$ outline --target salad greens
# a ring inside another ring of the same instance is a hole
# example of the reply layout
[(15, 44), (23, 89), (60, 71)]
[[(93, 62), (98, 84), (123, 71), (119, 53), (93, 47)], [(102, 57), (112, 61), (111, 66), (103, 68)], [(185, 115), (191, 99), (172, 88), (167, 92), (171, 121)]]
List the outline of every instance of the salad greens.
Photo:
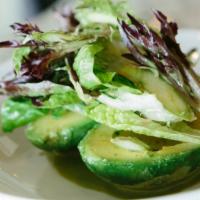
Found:
[(25, 58), (30, 54), (31, 50), (31, 48), (27, 47), (22, 47), (24, 48), (19, 48), (15, 50), (13, 54), (13, 58), (11, 59), (13, 59), (13, 63), (15, 67), (15, 70), (17, 74), (20, 72), (21, 64), (23, 62), (24, 58)]
[(92, 90), (98, 88), (105, 83), (109, 83), (113, 78), (115, 74), (114, 72), (106, 72), (99, 63), (96, 62), (96, 60), (95, 55), (102, 51), (104, 47), (103, 46), (100, 42), (88, 45), (83, 46), (79, 51), (75, 59), (73, 67), (74, 69), (77, 73), (80, 83), (84, 88)]
[(94, 69), (93, 68), (95, 63), (93, 62), (95, 61), (94, 58), (95, 54), (96, 54), (102, 50), (103, 48), (101, 45), (97, 44), (93, 45), (88, 45), (81, 48), (78, 53), (75, 59), (74, 64), (74, 70), (76, 71), (80, 81), (81, 85), (87, 89), (94, 89), (101, 85), (101, 81), (99, 79), (93, 72)]
[(96, 0), (83, 0), (82, 2), (81, 0), (75, 11), (75, 15), (78, 20), (81, 24), (85, 26), (86, 25), (96, 23), (108, 24), (112, 25), (117, 26), (118, 24), (117, 18), (121, 18), (126, 19), (126, 14), (128, 11), (128, 7), (124, 2), (120, 1), (115, 4), (113, 4), (111, 0), (104, 0), (100, 1)]
[[(18, 36), (19, 40), (11, 40), (0, 42), (0, 48), (14, 48), (13, 59), (13, 79), (0, 80), (0, 94), (10, 96), (4, 102), (1, 108), (1, 119), (2, 129), (6, 132), (11, 132), (16, 128), (28, 125), (26, 137), (37, 147), (50, 151), (62, 152), (77, 145), (83, 139), (79, 147), (82, 156), (87, 165), (95, 172), (94, 165), (87, 158), (92, 158), (96, 151), (90, 146), (97, 143), (96, 130), (112, 130), (107, 138), (106, 133), (99, 133), (109, 150), (109, 143), (116, 155), (129, 155), (128, 151), (134, 151), (135, 146), (143, 153), (147, 151), (148, 163), (152, 164), (148, 155), (156, 155), (156, 159), (161, 160), (163, 164), (162, 174), (158, 169), (157, 175), (149, 173), (147, 178), (141, 177), (145, 180), (164, 175), (165, 167), (165, 144), (172, 154), (176, 152), (175, 156), (169, 155), (169, 163), (173, 163), (173, 157), (177, 162), (177, 166), (181, 166), (181, 153), (184, 148), (184, 155), (188, 160), (193, 152), (199, 151), (200, 143), (200, 130), (193, 129), (190, 123), (196, 120), (200, 109), (200, 77), (194, 70), (188, 58), (182, 51), (176, 39), (178, 28), (177, 24), (173, 22), (168, 22), (167, 17), (159, 11), (154, 12), (155, 16), (161, 25), (159, 30), (151, 27), (147, 22), (137, 19), (124, 2), (113, 2), (109, 0), (82, 0), (72, 13), (60, 13), (68, 26), (68, 31), (58, 30), (44, 32), (37, 25), (16, 23), (10, 26)], [(116, 179), (117, 168), (125, 170), (123, 161), (116, 164), (111, 158), (111, 155), (107, 161), (113, 165), (114, 178), (112, 180)], [(102, 173), (104, 178), (108, 175), (99, 164), (97, 174)], [(137, 170), (132, 159), (128, 161), (132, 170)], [(152, 150), (149, 145), (153, 139), (153, 146), (159, 147)], [(169, 171), (175, 174), (176, 168), (172, 167)], [(92, 150), (85, 154), (85, 147)], [(152, 152), (157, 150), (162, 153), (158, 154)], [(90, 131), (86, 139), (82, 138)], [(130, 183), (136, 181), (134, 176)], [(98, 149), (100, 154), (105, 152)], [(177, 145), (174, 152), (173, 145)], [(114, 133), (119, 137), (115, 138)], [(100, 163), (104, 162), (100, 158)]]
[(68, 93), (72, 92), (73, 94), (73, 91), (71, 87), (57, 84), (54, 83), (49, 81), (40, 81), (42, 82), (32, 83), (16, 83), (14, 86), (13, 83), (5, 83), (7, 84), (2, 83), (0, 90), (0, 93), (8, 95), (17, 96), (24, 96), (35, 97), (39, 97), (43, 96), (44, 97), (53, 94)]
[(88, 116), (98, 122), (104, 124), (117, 130), (121, 130), (132, 131), (135, 133), (162, 138), (178, 141), (195, 143), (199, 144), (200, 140), (200, 131), (195, 130), (191, 131), (190, 129), (186, 128), (186, 130), (183, 128), (179, 129), (182, 130), (178, 132), (179, 128), (178, 127), (176, 131), (166, 126), (163, 126), (158, 123), (139, 117), (138, 115), (133, 112), (124, 112), (117, 109), (114, 109), (105, 105), (99, 104), (101, 105), (95, 105), (93, 109), (92, 107), (94, 106), (88, 108)]
[(177, 89), (178, 92), (182, 94), (187, 101), (196, 109), (198, 109), (198, 102), (196, 93), (189, 80), (191, 76), (194, 80), (194, 81), (199, 83), (198, 76), (194, 72), (185, 56), (182, 52), (179, 45), (176, 41), (175, 37), (178, 32), (178, 28), (177, 24), (172, 22), (168, 24), (167, 17), (163, 15), (160, 11), (156, 11), (155, 14), (156, 18), (160, 21), (161, 25), (160, 35), (146, 25), (140, 22), (135, 18), (128, 14), (128, 16), (131, 22), (131, 25), (129, 25), (123, 21), (120, 24), (120, 31), (124, 41), (127, 47), (130, 51), (129, 57), (141, 65), (145, 65), (147, 67), (152, 67), (157, 69), (160, 75), (164, 77), (173, 87)]
[[(155, 15), (161, 24), (161, 28), (160, 32), (154, 30), (145, 23), (140, 21), (130, 14), (126, 15), (127, 11), (124, 6), (119, 6), (121, 2), (114, 4), (109, 0), (104, 0), (104, 3), (97, 1), (84, 0), (75, 10), (72, 17), (77, 21), (70, 26), (74, 26), (74, 31), (64, 32), (60, 30), (56, 31), (43, 32), (40, 28), (32, 24), (24, 24), (16, 23), (10, 26), (22, 39), (18, 41), (14, 40), (1, 42), (0, 47), (15, 48), (13, 58), (15, 73), (15, 78), (11, 80), (3, 80), (0, 84), (0, 94), (18, 98), (24, 97), (31, 102), (33, 98), (40, 102), (39, 108), (33, 104), (33, 108), (37, 110), (63, 108), (84, 113), (87, 107), (99, 102), (110, 109), (116, 109), (123, 113), (131, 113), (142, 121), (147, 120), (156, 125), (161, 127), (160, 122), (164, 123), (164, 127), (177, 122), (195, 120), (195, 112), (198, 111), (198, 76), (189, 65), (189, 62), (186, 57), (182, 52), (175, 38), (178, 28), (174, 22), (168, 22), (166, 17), (160, 12), (156, 10)], [(179, 136), (172, 131), (174, 136), (173, 139), (181, 140)], [(170, 138), (170, 133), (158, 136), (165, 138)], [(195, 90), (191, 83), (191, 76), (196, 84)], [(149, 134), (155, 136), (153, 129)], [(91, 118), (96, 119), (93, 115)]]
[(48, 111), (44, 109), (39, 109), (32, 104), (32, 101), (26, 98), (25, 99), (21, 98), (17, 99), (9, 99), (4, 102), (1, 108), (1, 119), (2, 129), (6, 132), (10, 132), (17, 128), (28, 124), (33, 121), (42, 117), (45, 116)]

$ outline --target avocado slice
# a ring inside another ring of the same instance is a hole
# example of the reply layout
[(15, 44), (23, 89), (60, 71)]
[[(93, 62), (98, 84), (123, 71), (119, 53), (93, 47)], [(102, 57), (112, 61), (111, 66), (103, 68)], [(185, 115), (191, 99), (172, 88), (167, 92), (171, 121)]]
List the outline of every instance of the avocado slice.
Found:
[(169, 184), (174, 181), (178, 181), (183, 179), (196, 170), (200, 165), (200, 145), (187, 143), (182, 143), (174, 141), (146, 136), (142, 136), (132, 133), (134, 132), (120, 131), (116, 132), (114, 129), (104, 126), (99, 126), (90, 131), (87, 135), (80, 143), (78, 147), (83, 160), (89, 169), (98, 176), (109, 182), (126, 186), (140, 186), (143, 184), (150, 183), (151, 187)]
[(36, 146), (43, 150), (61, 152), (77, 146), (80, 141), (95, 124), (97, 123), (79, 114), (71, 112), (68, 112), (63, 115), (59, 116), (54, 116), (50, 114), (45, 116), (30, 124), (26, 132), (26, 136), (31, 143)]

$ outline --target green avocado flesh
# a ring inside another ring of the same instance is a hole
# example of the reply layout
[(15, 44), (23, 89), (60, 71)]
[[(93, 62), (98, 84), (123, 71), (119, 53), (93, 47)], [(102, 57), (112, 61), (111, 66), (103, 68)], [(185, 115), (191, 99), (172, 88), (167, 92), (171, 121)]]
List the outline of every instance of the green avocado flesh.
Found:
[(58, 116), (48, 115), (30, 124), (27, 130), (26, 135), (29, 141), (36, 146), (42, 149), (49, 151), (65, 151), (73, 147), (77, 146), (80, 141), (87, 133), (87, 132), (97, 123), (83, 116), (76, 113), (69, 112), (59, 117)]
[(122, 62), (123, 67), (118, 64), (114, 66), (110, 66), (110, 69), (113, 70), (121, 75), (125, 77), (137, 85), (140, 89), (145, 90), (152, 94), (155, 94), (156, 96), (167, 110), (173, 113), (178, 116), (182, 119), (187, 121), (191, 121), (195, 120), (195, 116), (189, 104), (186, 103), (186, 102), (171, 85), (161, 78), (157, 76), (150, 71), (141, 67), (134, 66), (131, 62), (129, 65), (126, 61), (125, 63)]
[[(139, 136), (133, 133), (121, 131), (122, 132), (117, 132), (113, 129), (105, 126), (99, 126), (89, 132), (79, 144), (79, 150), (83, 160), (90, 170), (98, 176), (109, 182), (129, 186), (150, 182), (154, 180), (158, 180), (163, 177), (163, 181), (168, 179), (168, 182), (181, 179), (185, 177), (200, 166), (200, 145), (186, 143), (182, 143), (168, 140), (155, 138), (147, 136)], [(134, 144), (135, 140), (131, 140), (132, 135), (140, 141), (138, 144), (142, 148), (137, 147), (134, 151), (135, 145), (132, 145), (132, 149), (129, 147), (117, 145), (117, 143), (112, 141), (118, 137), (125, 138)]]

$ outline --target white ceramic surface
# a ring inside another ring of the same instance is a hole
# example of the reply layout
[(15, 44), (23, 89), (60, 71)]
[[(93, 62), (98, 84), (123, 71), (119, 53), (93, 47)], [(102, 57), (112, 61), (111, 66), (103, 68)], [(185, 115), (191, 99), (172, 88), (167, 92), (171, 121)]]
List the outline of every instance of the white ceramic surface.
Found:
[[(97, 178), (96, 178), (82, 165), (80, 160), (73, 159), (73, 156), (64, 159), (64, 158), (57, 159), (54, 157), (48, 155), (32, 146), (25, 138), (23, 129), (19, 129), (11, 135), (0, 134), (0, 200), (19, 200), (31, 198), (34, 199), (41, 199), (45, 200), (49, 199), (58, 200), (105, 200), (120, 199), (117, 196), (109, 194), (109, 190), (107, 185)], [(148, 199), (163, 200), (169, 199), (172, 200), (200, 200), (200, 183), (179, 192), (162, 196), (151, 198)], [(196, 47), (200, 49), (200, 31), (194, 30), (182, 30), (179, 36), (179, 40), (184, 50), (187, 51), (191, 48)], [(0, 65), (0, 75), (5, 74), (11, 66), (10, 62)]]

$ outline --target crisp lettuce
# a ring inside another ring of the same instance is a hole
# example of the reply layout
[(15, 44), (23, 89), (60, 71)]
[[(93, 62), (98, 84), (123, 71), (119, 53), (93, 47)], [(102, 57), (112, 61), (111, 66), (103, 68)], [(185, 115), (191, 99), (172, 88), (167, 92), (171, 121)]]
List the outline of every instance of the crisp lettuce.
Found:
[(165, 123), (180, 121), (182, 119), (165, 109), (161, 102), (157, 99), (155, 95), (147, 92), (141, 92), (140, 90), (125, 86), (122, 85), (117, 87), (111, 86), (112, 87), (106, 89), (98, 96), (97, 100), (106, 105), (112, 108), (114, 108), (118, 109), (122, 111), (129, 111), (138, 112), (143, 116), (148, 119), (161, 122), (167, 122)]
[(73, 67), (77, 74), (79, 78), (79, 80), (82, 86), (88, 89), (94, 89), (100, 86), (101, 85), (101, 81), (100, 80), (94, 73), (95, 55), (99, 52), (103, 50), (103, 46), (99, 44), (93, 44), (91, 45), (85, 45), (85, 46), (81, 48), (76, 57), (75, 60)]
[(12, 56), (13, 63), (15, 67), (15, 71), (18, 75), (21, 67), (21, 65), (22, 63), (25, 57), (26, 58), (28, 56), (31, 51), (31, 48), (29, 47), (21, 47), (23, 48), (19, 48), (15, 49), (14, 53), (13, 54), (13, 58)]
[(117, 109), (101, 104), (94, 103), (96, 104), (92, 105), (91, 105), (87, 107), (87, 113), (90, 118), (98, 122), (113, 128), (117, 130), (123, 130), (132, 131), (138, 134), (140, 134), (150, 136), (167, 139), (183, 142), (200, 144), (200, 135), (199, 131), (191, 131), (187, 129), (180, 129), (176, 130), (152, 121), (151, 120), (142, 118), (138, 115), (133, 112), (129, 111), (121, 111)]
[(46, 43), (46, 46), (49, 48), (53, 49), (61, 55), (64, 54), (75, 51), (79, 49), (84, 45), (86, 44), (95, 42), (97, 38), (94, 36), (89, 36), (73, 35), (64, 33), (56, 32), (47, 32), (45, 33), (34, 33), (32, 36), (34, 40)]
[(18, 98), (13, 98), (5, 100), (1, 108), (1, 119), (2, 129), (6, 132), (10, 132), (14, 130), (16, 128), (26, 125), (44, 116), (48, 113), (50, 113), (54, 115), (59, 115), (63, 112), (67, 110), (69, 110), (77, 112), (84, 114), (84, 104), (78, 97), (74, 90), (70, 89), (72, 90), (64, 91), (61, 93), (56, 93), (44, 98), (45, 99), (38, 99), (42, 102), (40, 106), (35, 106), (29, 98), (16, 97)]
[(3, 94), (15, 96), (38, 97), (44, 97), (52, 94), (65, 93), (70, 92), (73, 90), (68, 86), (58, 84), (48, 81), (41, 81), (43, 82), (33, 83), (23, 83), (15, 84), (15, 90), (7, 90), (6, 86), (0, 88), (0, 92)]
[(124, 130), (133, 131), (134, 133), (161, 138), (173, 140), (182, 142), (195, 143), (200, 144), (200, 131), (191, 128), (185, 124), (181, 123), (176, 124), (170, 127), (152, 121), (148, 119), (144, 119), (137, 114), (131, 111), (124, 111), (117, 109), (111, 107), (103, 104), (98, 103), (97, 101), (93, 100), (87, 105), (85, 104), (79, 99), (74, 90), (74, 92), (63, 94), (65, 93), (52, 95), (47, 99), (43, 103), (40, 107), (34, 106), (30, 100), (24, 99), (9, 99), (5, 101), (1, 109), (2, 127), (5, 132), (9, 132), (13, 130), (18, 127), (28, 124), (36, 120), (41, 117), (45, 116), (48, 112), (58, 115), (64, 110), (68, 110), (80, 113), (96, 121), (96, 122), (104, 124), (117, 130)]
[(82, 41), (93, 38), (95, 38), (91, 36), (93, 35), (77, 34), (71, 33), (67, 33), (59, 31), (52, 31), (48, 32), (40, 33), (42, 32), (36, 32), (32, 33), (31, 37), (33, 37), (30, 39), (33, 39), (37, 41), (49, 43), (62, 43), (73, 42)]
[(89, 45), (86, 45), (81, 48), (76, 57), (75, 60), (73, 67), (77, 74), (79, 78), (80, 83), (84, 88), (92, 90), (99, 88), (104, 83), (106, 83), (111, 82), (114, 76), (116, 74), (112, 72), (107, 72), (101, 68), (103, 67), (95, 63), (95, 58), (96, 54), (97, 54), (103, 50), (104, 46), (100, 42)]
[(68, 70), (70, 80), (73, 86), (75, 91), (76, 91), (77, 96), (85, 103), (89, 103), (89, 102), (93, 101), (93, 99), (89, 94), (85, 94), (83, 89), (79, 82), (80, 81), (75, 80), (71, 69), (69, 65), (67, 67), (69, 68), (69, 72)]
[(116, 72), (116, 74), (120, 75), (124, 77), (135, 84), (137, 88), (150, 94), (154, 94), (156, 97), (162, 104), (166, 110), (180, 118), (181, 120), (192, 121), (196, 119), (193, 111), (191, 107), (184, 98), (181, 98), (181, 96), (177, 90), (173, 88), (170, 84), (151, 70), (147, 69), (143, 66), (139, 66), (138, 64), (131, 60), (125, 58), (121, 55), (126, 53), (122, 47), (121, 49), (119, 44), (112, 43), (108, 43), (104, 50), (97, 55), (96, 58), (97, 59), (104, 63), (105, 69)]
[(128, 12), (127, 5), (123, 2), (121, 1), (120, 3), (119, 1), (114, 3), (110, 0), (100, 0), (102, 1), (96, 0), (82, 0), (80, 4), (76, 9), (75, 15), (82, 25), (87, 25), (92, 23), (96, 23), (109, 24), (117, 26), (118, 22), (117, 23), (117, 18), (120, 18), (125, 19), (125, 13)]
[(59, 31), (41, 32), (33, 32), (28, 38), (27, 36), (26, 42), (33, 40), (42, 44), (47, 48), (49, 48), (55, 50), (59, 55), (63, 55), (63, 56), (67, 53), (73, 52), (76, 51), (85, 45), (88, 44), (96, 42), (99, 38), (106, 38), (110, 37), (111, 31), (109, 26), (105, 25), (100, 27), (95, 25), (93, 26), (89, 26), (82, 30), (77, 29), (77, 32), (72, 33), (70, 32), (68, 33)]
[(39, 118), (44, 116), (48, 111), (44, 109), (39, 109), (33, 105), (31, 101), (27, 99), (23, 99), (21, 98), (16, 100), (14, 99), (9, 99), (5, 100), (1, 108), (1, 123), (3, 131), (7, 132), (11, 132), (12, 131), (16, 128), (26, 125), (31, 122), (38, 119)]
[(75, 91), (70, 91), (72, 92), (56, 94), (51, 95), (48, 99), (44, 101), (43, 106), (43, 108), (47, 108), (52, 110), (62, 108), (60, 109), (67, 110), (68, 110), (81, 113), (83, 114), (84, 112), (84, 104), (77, 95)]

